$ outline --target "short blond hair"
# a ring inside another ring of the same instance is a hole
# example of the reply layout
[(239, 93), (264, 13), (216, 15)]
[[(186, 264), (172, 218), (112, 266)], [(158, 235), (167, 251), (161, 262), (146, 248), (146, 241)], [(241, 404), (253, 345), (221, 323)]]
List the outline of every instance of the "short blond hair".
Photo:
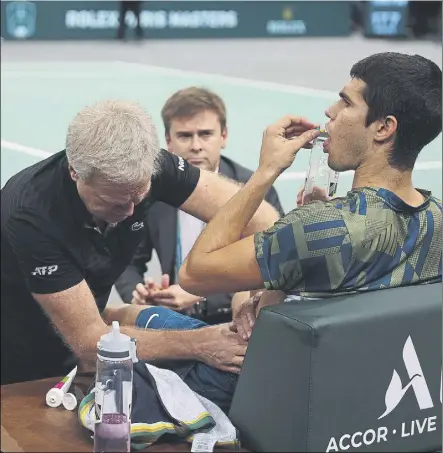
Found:
[(226, 106), (220, 96), (210, 90), (205, 88), (192, 86), (175, 92), (166, 102), (161, 112), (162, 118), (164, 124), (165, 132), (169, 135), (172, 120), (179, 118), (188, 118), (204, 111), (211, 111), (217, 114), (221, 126), (221, 130), (225, 129), (227, 122)]
[(160, 152), (159, 141), (155, 125), (150, 115), (136, 102), (120, 100), (103, 100), (82, 109), (74, 118), (69, 125), (66, 139), (66, 154), (69, 163), (81, 179), (86, 181), (96, 173), (110, 182), (121, 184), (129, 184), (147, 181), (158, 172), (158, 163)]

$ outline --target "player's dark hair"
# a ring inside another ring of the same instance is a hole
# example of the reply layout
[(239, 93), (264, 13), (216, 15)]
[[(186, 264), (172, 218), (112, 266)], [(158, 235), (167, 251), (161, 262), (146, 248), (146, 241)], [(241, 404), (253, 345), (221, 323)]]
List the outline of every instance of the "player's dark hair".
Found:
[(418, 55), (412, 55), (390, 52), (371, 55), (354, 64), (350, 72), (351, 77), (359, 79), (365, 82), (366, 86), (363, 93), (363, 97), (368, 106), (368, 112), (366, 120), (367, 126), (377, 120), (381, 120), (390, 115), (397, 119), (398, 124), (391, 153), (389, 157), (389, 164), (393, 167), (403, 170), (412, 169), (420, 151), (442, 131), (442, 71), (434, 62)]

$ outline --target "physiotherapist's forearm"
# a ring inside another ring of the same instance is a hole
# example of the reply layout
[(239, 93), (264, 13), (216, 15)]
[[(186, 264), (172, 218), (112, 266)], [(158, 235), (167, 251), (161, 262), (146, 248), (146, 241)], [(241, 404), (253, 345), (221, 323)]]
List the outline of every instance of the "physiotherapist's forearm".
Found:
[[(184, 331), (152, 330), (142, 330), (135, 327), (121, 325), (120, 330), (121, 332), (137, 340), (137, 356), (139, 360), (153, 361), (156, 360), (173, 360), (177, 359), (192, 360), (201, 360), (200, 345), (204, 343), (207, 334), (204, 329)], [(87, 336), (90, 341), (85, 341), (85, 346), (81, 353), (76, 353), (79, 359), (85, 369), (93, 369), (97, 355), (96, 347), (97, 342), (104, 333), (109, 333), (105, 330), (98, 335), (95, 333)]]
[(122, 326), (120, 331), (137, 340), (137, 356), (139, 360), (173, 360), (177, 359), (190, 360), (201, 360), (199, 345), (204, 343), (207, 334), (204, 329), (178, 331), (166, 330), (143, 330), (127, 326)]
[(139, 313), (149, 307), (144, 305), (127, 305), (115, 307), (107, 307), (102, 314), (103, 320), (109, 325), (114, 321), (119, 321), (121, 332), (137, 339), (137, 355), (140, 360), (161, 360), (176, 359), (199, 360), (201, 353), (201, 348), (208, 334), (205, 329), (182, 331), (141, 329), (134, 327)]

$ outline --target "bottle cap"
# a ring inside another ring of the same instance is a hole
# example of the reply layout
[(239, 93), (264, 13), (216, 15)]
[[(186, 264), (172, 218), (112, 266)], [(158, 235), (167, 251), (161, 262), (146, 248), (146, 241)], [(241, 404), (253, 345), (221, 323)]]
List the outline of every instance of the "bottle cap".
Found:
[(77, 400), (75, 396), (71, 393), (66, 393), (63, 398), (63, 405), (65, 408), (66, 409), (71, 411), (75, 409), (77, 405)]
[(329, 136), (328, 132), (327, 131), (324, 126), (323, 127), (319, 127), (318, 129), (320, 133), (320, 135), (316, 138), (324, 139), (326, 140)]
[(131, 338), (126, 335), (121, 333), (118, 321), (113, 321), (112, 326), (112, 331), (102, 336), (97, 344), (98, 350), (98, 354), (104, 358), (111, 359), (117, 359), (119, 360), (131, 357)]

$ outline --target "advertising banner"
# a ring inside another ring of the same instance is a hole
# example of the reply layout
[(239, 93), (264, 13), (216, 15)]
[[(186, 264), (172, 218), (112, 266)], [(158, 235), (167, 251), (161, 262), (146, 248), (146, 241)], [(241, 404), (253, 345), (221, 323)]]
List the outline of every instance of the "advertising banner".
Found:
[[(350, 32), (350, 7), (348, 2), (318, 1), (191, 1), (151, 1), (143, 2), (140, 21), (145, 39), (252, 38), (310, 36), (347, 36)], [(120, 1), (40, 1), (1, 1), (1, 27), (2, 37), (7, 40), (98, 40), (116, 39), (120, 20)], [(136, 17), (132, 11), (127, 11), (124, 20), (128, 28), (135, 29)]]

